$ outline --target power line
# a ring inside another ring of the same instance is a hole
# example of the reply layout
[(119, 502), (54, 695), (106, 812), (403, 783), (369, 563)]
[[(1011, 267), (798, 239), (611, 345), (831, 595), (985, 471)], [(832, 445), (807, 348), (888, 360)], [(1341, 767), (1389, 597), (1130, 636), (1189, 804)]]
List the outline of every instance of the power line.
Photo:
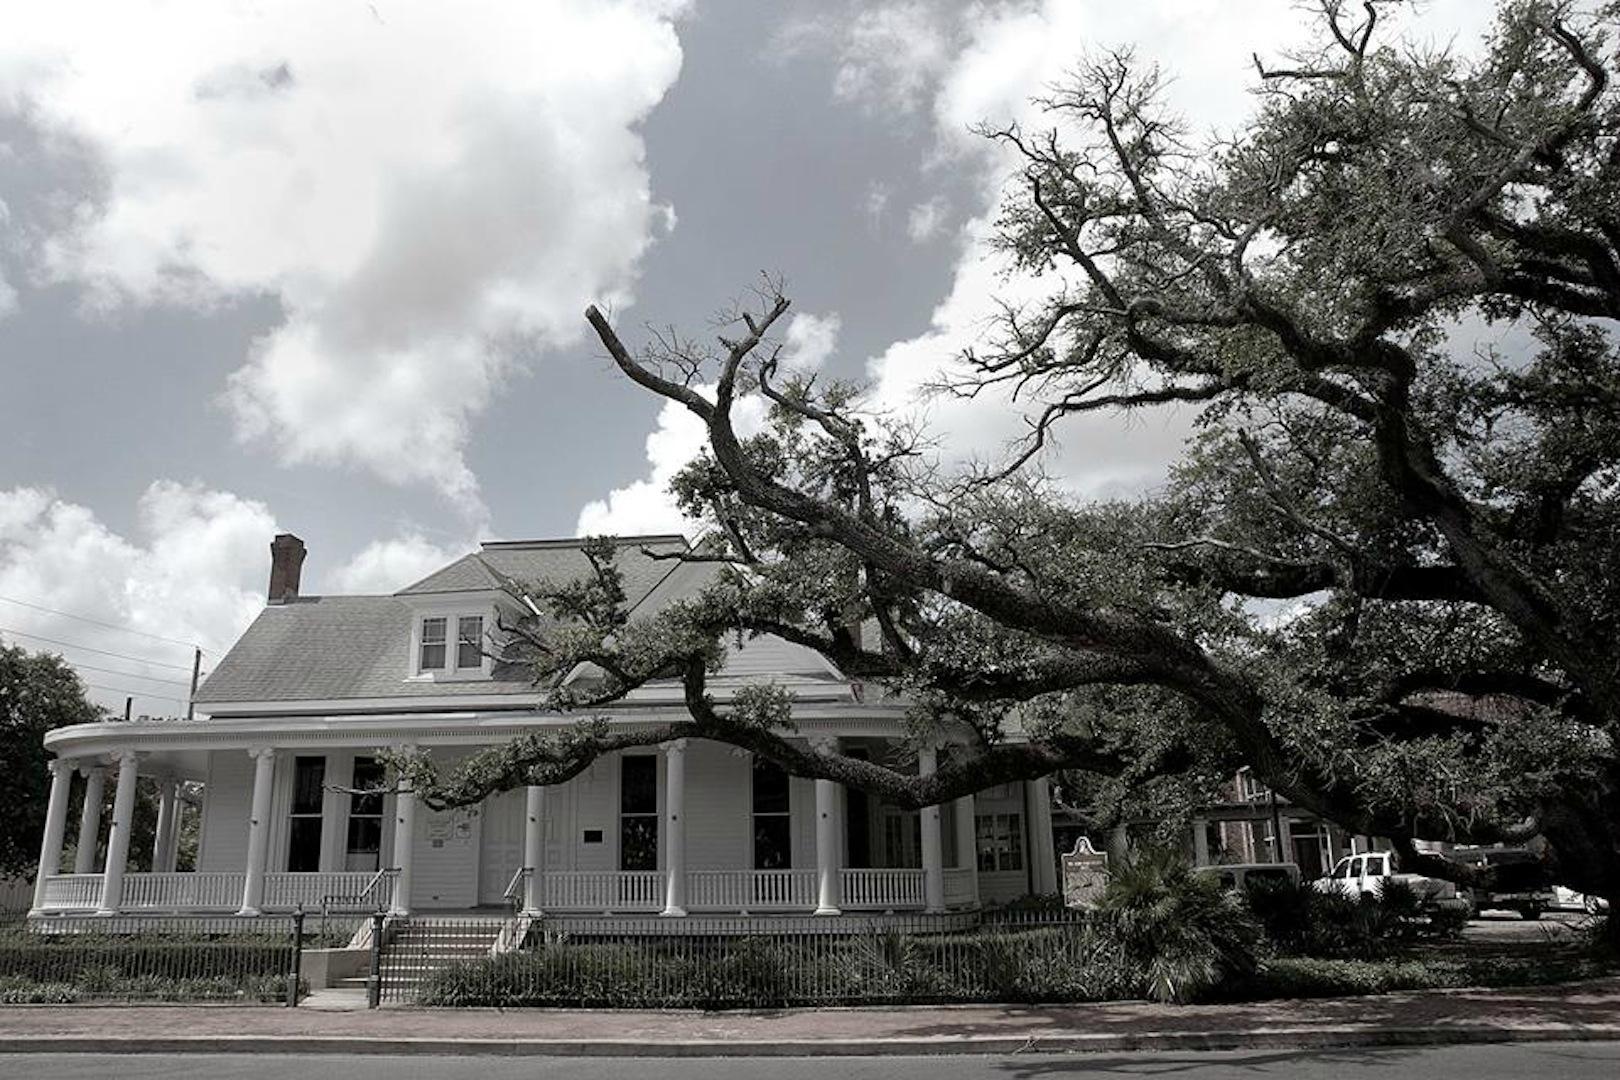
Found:
[(189, 671), (191, 666), (149, 660), (130, 654), (119, 653), (59, 640), (0, 626), (0, 633), (11, 635), (58, 646), (141, 663), (151, 666), (162, 667), (182, 671)]
[(76, 620), (107, 629), (128, 633), (191, 648), (202, 648), (197, 643), (162, 636), (123, 625), (109, 623), (79, 615), (0, 595), (0, 600), (35, 610)]
[(168, 701), (183, 705), (188, 704), (185, 700), (165, 695), (149, 693), (145, 691), (105, 686), (97, 684), (85, 683), (84, 685), (89, 689), (126, 696), (141, 697)]
[(102, 668), (84, 664), (74, 664), (75, 669), (80, 669), (146, 681), (178, 686), (189, 686), (189, 681), (165, 679), (140, 675), (134, 673)]

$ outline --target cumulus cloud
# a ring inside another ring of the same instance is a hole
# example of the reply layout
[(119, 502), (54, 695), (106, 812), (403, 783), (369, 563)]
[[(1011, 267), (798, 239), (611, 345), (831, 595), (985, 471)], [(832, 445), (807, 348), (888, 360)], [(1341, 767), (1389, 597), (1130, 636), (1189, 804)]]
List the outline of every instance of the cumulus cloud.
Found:
[(334, 592), (349, 594), (379, 594), (392, 593), (425, 577), (475, 548), (474, 542), (437, 544), (418, 533), (408, 532), (401, 536), (372, 542), (331, 574), (330, 581)]
[(908, 213), (907, 224), (907, 232), (913, 242), (922, 243), (932, 239), (941, 232), (944, 227), (948, 209), (943, 199), (937, 197), (913, 206)]
[[(701, 421), (681, 404), (666, 400), (646, 441), (647, 475), (612, 491), (604, 499), (594, 500), (581, 509), (576, 526), (577, 535), (626, 535), (677, 532), (692, 536), (697, 524), (682, 514), (668, 491), (671, 480), (707, 446), (707, 432)], [(836, 312), (824, 314), (800, 313), (793, 315), (782, 338), (782, 366), (789, 370), (807, 375), (820, 368), (836, 349), (842, 318)], [(751, 395), (737, 401), (733, 421), (743, 436), (761, 429), (766, 413), (763, 400)]]
[[(278, 528), (267, 506), (229, 493), (163, 480), (150, 485), (138, 501), (135, 534), (126, 538), (107, 527), (89, 508), (64, 500), (47, 488), (23, 487), (0, 491), (0, 598), (0, 639), (35, 650), (60, 651), (79, 669), (95, 701), (120, 711), (125, 693), (134, 693), (136, 710), (163, 716), (184, 713), (192, 651), (181, 642), (194, 642), (205, 647), (205, 665), (214, 663), (263, 607), (270, 538)], [(92, 618), (89, 622), (42, 609)]]
[[(1124, 5), (1096, 0), (1032, 0), (947, 6), (902, 1), (863, 7), (858, 18), (822, 18), (814, 36), (796, 29), (801, 54), (819, 46), (833, 58), (833, 95), (871, 107), (905, 108), (928, 121), (934, 144), (926, 166), (965, 171), (979, 181), (980, 206), (959, 227), (956, 272), (925, 333), (894, 343), (868, 360), (873, 406), (892, 414), (922, 416), (945, 465), (1004, 459), (1012, 442), (1027, 433), (1030, 406), (989, 391), (970, 401), (931, 395), (928, 388), (952, 377), (964, 348), (984, 347), (1001, 302), (1033, 303), (1060, 281), (1013, 276), (988, 242), (1002, 186), (1017, 165), (1002, 147), (973, 133), (974, 126), (1018, 123), (1040, 131), (1052, 124), (1030, 101), (1064, 79), (1086, 52), (1135, 44), (1139, 61), (1161, 64), (1172, 77), (1170, 101), (1195, 130), (1235, 128), (1251, 108), (1252, 54), (1278, 55), (1305, 34), (1304, 15), (1288, 0), (1264, 0), (1237, 6), (1217, 0), (1190, 0), (1172, 5)], [(1079, 494), (1122, 494), (1151, 487), (1161, 479), (1190, 430), (1191, 411), (1169, 407), (1126, 414), (1080, 416), (1063, 423), (1056, 446), (1042, 463), (1054, 477)], [(1489, 7), (1458, 0), (1438, 0), (1407, 28), (1440, 40), (1478, 30), (1490, 17)], [(907, 224), (914, 241), (944, 228), (943, 208), (926, 203), (912, 209)], [(915, 33), (915, 46), (908, 48), (893, 29)]]
[(683, 5), (673, 0), (557, 0), (421, 5), (129, 0), (87, 14), (76, 5), (34, 5), (9, 20), (0, 44), (0, 107), (92, 146), (106, 167), (107, 191), (44, 248), (43, 274), (84, 283), (96, 305), (209, 304), (234, 296), (270, 294), (280, 301), (286, 321), (259, 341), (222, 394), (243, 438), (268, 443), (284, 460), (366, 468), (394, 483), (431, 485), (476, 521), (484, 511), (464, 454), (470, 424), (513, 369), (515, 354), (575, 341), (587, 299), (628, 304), (640, 255), (673, 215), (653, 202), (638, 124), (673, 85), (682, 57), (672, 22)]
[(789, 56), (824, 50), (830, 42), (836, 46), (837, 63), (833, 84), (834, 96), (870, 111), (914, 112), (927, 104), (933, 84), (950, 59), (958, 28), (941, 4), (907, 0), (903, 2), (868, 5), (797, 19), (784, 25), (774, 38), (778, 51)]

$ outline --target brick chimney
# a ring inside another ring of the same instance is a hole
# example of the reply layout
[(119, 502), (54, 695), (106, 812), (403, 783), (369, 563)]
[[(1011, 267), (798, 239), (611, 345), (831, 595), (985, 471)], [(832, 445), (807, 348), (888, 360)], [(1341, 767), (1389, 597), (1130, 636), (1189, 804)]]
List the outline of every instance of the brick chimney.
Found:
[(271, 544), (272, 561), (268, 592), (268, 602), (274, 604), (296, 599), (299, 594), (301, 568), (307, 553), (304, 542), (294, 534), (278, 534)]

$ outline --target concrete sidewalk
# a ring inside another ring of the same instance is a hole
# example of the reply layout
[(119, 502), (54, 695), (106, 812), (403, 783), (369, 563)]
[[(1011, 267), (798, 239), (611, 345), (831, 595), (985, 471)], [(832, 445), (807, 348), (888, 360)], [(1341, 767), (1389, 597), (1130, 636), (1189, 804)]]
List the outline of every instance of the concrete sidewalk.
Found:
[(1135, 1002), (1066, 1006), (966, 1006), (733, 1012), (446, 1009), (391, 1008), (349, 1012), (250, 1006), (17, 1006), (0, 1008), (0, 1052), (313, 1052), (613, 1056), (790, 1056), (1343, 1047), (1502, 1041), (1620, 1040), (1620, 978), (1569, 986), (1518, 990), (1461, 990), (1348, 999), (1175, 1007)]

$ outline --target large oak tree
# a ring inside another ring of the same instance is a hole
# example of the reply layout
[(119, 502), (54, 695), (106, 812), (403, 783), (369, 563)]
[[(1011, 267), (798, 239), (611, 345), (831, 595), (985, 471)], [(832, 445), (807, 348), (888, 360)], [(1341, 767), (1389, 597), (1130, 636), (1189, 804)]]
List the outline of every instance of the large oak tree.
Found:
[[(686, 735), (721, 739), (766, 755), (801, 775), (834, 778), (916, 807), (1009, 779), (1066, 769), (1131, 787), (1156, 774), (1246, 763), (1279, 793), (1351, 830), (1388, 836), (1429, 868), (1466, 881), (1468, 870), (1416, 855), (1413, 839), (1540, 842), (1558, 879), (1590, 893), (1620, 898), (1620, 659), (1616, 646), (1620, 523), (1620, 102), (1612, 85), (1620, 5), (1510, 1), (1477, 58), (1423, 51), (1379, 35), (1386, 3), (1322, 0), (1318, 48), (1258, 70), (1258, 107), (1238, 137), (1196, 149), (1163, 104), (1159, 76), (1124, 53), (1092, 58), (1043, 103), (1051, 128), (987, 130), (1020, 162), (999, 223), (999, 240), (1021, 270), (1051, 282), (1044, 302), (1007, 308), (996, 347), (964, 356), (940, 392), (979, 395), (1001, 388), (1039, 402), (1028, 440), (995, 468), (949, 474), (931, 465), (916, 434), (869, 411), (859, 389), (782, 372), (773, 333), (789, 302), (770, 282), (714, 345), (664, 334), (634, 351), (596, 308), (586, 315), (616, 366), (641, 388), (687, 407), (708, 429), (709, 452), (676, 482), (684, 506), (714, 527), (695, 557), (719, 567), (706, 594), (645, 621), (627, 620), (607, 546), (590, 581), (525, 587), (540, 615), (507, 628), (510, 653), (532, 662), (560, 705), (586, 710), (655, 679), (682, 682), (691, 720), (635, 733), (591, 719), (560, 735), (519, 740), (442, 777), (423, 759), (400, 763), (437, 806), (472, 802), (495, 788), (567, 779), (604, 751)], [(766, 687), (721, 705), (705, 689), (724, 634), (772, 633), (818, 649), (848, 674), (907, 695), (923, 737), (937, 724), (971, 734), (971, 746), (929, 778), (793, 741), (790, 700)], [(1171, 404), (1200, 410), (1200, 428), (1165, 489), (1133, 501), (1076, 502), (1039, 476), (1043, 450), (1071, 417)], [(761, 434), (738, 431), (736, 402), (750, 393), (769, 399), (772, 421)], [(584, 663), (597, 677), (559, 684)], [(1030, 737), (1008, 740), (1009, 717)]]

